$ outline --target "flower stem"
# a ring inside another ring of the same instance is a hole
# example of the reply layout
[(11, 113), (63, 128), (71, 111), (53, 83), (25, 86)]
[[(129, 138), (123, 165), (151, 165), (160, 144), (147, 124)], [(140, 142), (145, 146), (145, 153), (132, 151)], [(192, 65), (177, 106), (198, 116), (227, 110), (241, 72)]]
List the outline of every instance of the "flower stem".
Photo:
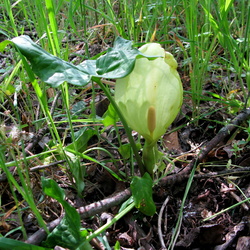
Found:
[(131, 146), (135, 156), (137, 163), (138, 164), (141, 176), (143, 176), (145, 172), (145, 168), (142, 161), (141, 157), (139, 155), (137, 147), (131, 133), (131, 130), (128, 125), (125, 118), (124, 117), (110, 93), (104, 85), (99, 78), (94, 78), (94, 80), (101, 88), (102, 89), (109, 100), (110, 102), (113, 106), (123, 125), (129, 140)]
[(157, 144), (156, 142), (150, 143), (149, 144), (146, 140), (144, 147), (143, 148), (143, 162), (145, 166), (148, 173), (152, 176), (153, 176), (153, 171), (156, 163), (158, 159), (158, 153)]

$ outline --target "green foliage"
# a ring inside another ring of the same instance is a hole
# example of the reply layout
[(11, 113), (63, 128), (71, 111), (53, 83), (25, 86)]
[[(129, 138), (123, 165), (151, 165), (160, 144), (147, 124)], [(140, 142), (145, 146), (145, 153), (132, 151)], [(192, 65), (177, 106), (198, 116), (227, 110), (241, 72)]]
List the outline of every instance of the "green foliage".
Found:
[(98, 74), (92, 75), (97, 77), (101, 76), (107, 78), (111, 78), (113, 79), (125, 77), (127, 75), (133, 70), (136, 58), (145, 57), (152, 60), (153, 59), (157, 58), (157, 56), (151, 56), (145, 55), (142, 53), (137, 49), (132, 47), (132, 42), (124, 39), (120, 37), (117, 37), (114, 43), (113, 49), (112, 47), (107, 50), (107, 54), (97, 59), (96, 64), (96, 68), (95, 72)]
[[(40, 226), (46, 231), (48, 231), (45, 223), (43, 220), (42, 216), (37, 208), (37, 204), (35, 203), (31, 186), (32, 186), (30, 180), (26, 163), (23, 167), (22, 164), (18, 164), (17, 159), (14, 161), (19, 178), (19, 182), (15, 179), (13, 175), (10, 171), (5, 162), (6, 162), (4, 154), (3, 147), (0, 147), (0, 164), (1, 168), (4, 172), (6, 174), (8, 181), (10, 184), (10, 188), (13, 195), (16, 198), (15, 193), (14, 189), (15, 189), (21, 194), (23, 198), (28, 204), (31, 210), (32, 210), (36, 217)], [(24, 237), (26, 237), (26, 233), (24, 229), (23, 228)], [(13, 149), (9, 151), (14, 156)], [(26, 161), (26, 159), (24, 159), (24, 164)]]
[(73, 150), (73, 149), (81, 153), (86, 150), (88, 142), (93, 136), (97, 134), (97, 132), (95, 130), (89, 129), (85, 127), (79, 130), (75, 133), (75, 139), (74, 143), (69, 144), (66, 148), (66, 149)]
[(29, 60), (32, 66), (32, 71), (42, 79), (45, 82), (52, 85), (52, 86), (57, 87), (66, 81), (73, 84), (82, 86), (87, 84), (90, 80), (90, 75), (87, 74), (81, 71), (75, 66), (59, 58), (52, 55), (43, 49), (35, 43), (27, 36), (18, 36), (20, 37), (13, 38), (12, 41), (20, 52)]
[[(43, 244), (44, 246), (49, 247), (53, 247), (57, 245), (68, 248), (72, 250), (78, 249), (80, 250), (79, 246), (86, 241), (87, 234), (88, 234), (87, 230), (81, 231), (80, 216), (77, 212), (75, 208), (69, 205), (65, 200), (65, 194), (63, 190), (58, 185), (54, 180), (50, 179), (46, 179), (42, 177), (42, 187), (45, 194), (55, 199), (62, 204), (65, 210), (65, 215), (59, 225), (48, 235), (47, 240)], [(83, 247), (80, 249), (89, 249)], [(87, 246), (87, 242), (86, 244), (85, 246)]]
[[(239, 35), (244, 36), (240, 39), (236, 39), (232, 34), (232, 30), (234, 26), (238, 30), (235, 35), (238, 36), (237, 33), (242, 32), (240, 29), (241, 24), (239, 24), (240, 19), (235, 16), (236, 12), (234, 5), (233, 7), (234, 0), (222, 1), (222, 0), (218, 2), (218, 8), (216, 8), (214, 12), (211, 12), (211, 6), (212, 2), (208, 1), (208, 3), (204, 2), (202, 6), (208, 19), (209, 24), (211, 25), (211, 29), (214, 33), (214, 36), (218, 38), (218, 40), (221, 45), (225, 50), (225, 54), (228, 54), (230, 59), (228, 62), (228, 68), (235, 72), (241, 86), (241, 90), (244, 96), (244, 100), (246, 101), (247, 95), (243, 82), (242, 75), (250, 69), (249, 56), (249, 45), (250, 31), (249, 33), (250, 25), (250, 20), (249, 16), (250, 12), (250, 4), (246, 5), (245, 8), (240, 11), (241, 16), (245, 16), (249, 17), (245, 21), (245, 32)], [(250, 80), (247, 75), (246, 82), (249, 89), (250, 86)]]
[(104, 126), (107, 126), (105, 127), (116, 124), (116, 122), (117, 122), (119, 118), (116, 111), (111, 103), (108, 107), (108, 109), (105, 113), (103, 117), (104, 118), (102, 122)]
[[(102, 56), (96, 60), (88, 60), (77, 66), (50, 54), (35, 43), (27, 36), (20, 36), (14, 38), (11, 40), (21, 54), (25, 56), (31, 64), (33, 72), (45, 82), (56, 88), (65, 81), (74, 85), (80, 86), (84, 86), (90, 81), (91, 77), (106, 78), (120, 78), (125, 76), (132, 71), (137, 56), (151, 59), (155, 59), (157, 57), (148, 56), (144, 55), (134, 48), (132, 48), (132, 42), (119, 37), (116, 40), (113, 48), (108, 50), (107, 54)], [(9, 43), (5, 41), (0, 46), (0, 51)]]
[(29, 244), (12, 239), (0, 237), (0, 249), (9, 250), (52, 250), (52, 248), (39, 247), (39, 246)]
[[(19, 52), (27, 58), (30, 62), (34, 71), (43, 81), (48, 83), (54, 87), (58, 86), (66, 81), (73, 84), (83, 86), (87, 84), (90, 81), (91, 77), (99, 84), (109, 99), (121, 120), (129, 137), (130, 142), (134, 152), (142, 173), (144, 172), (142, 164), (138, 154), (136, 146), (133, 141), (133, 138), (129, 134), (129, 130), (126, 125), (126, 122), (119, 110), (113, 99), (106, 89), (99, 80), (101, 77), (112, 78), (118, 78), (123, 77), (131, 72), (137, 57), (144, 57), (150, 60), (157, 58), (156, 56), (151, 56), (143, 55), (139, 50), (132, 48), (132, 42), (118, 37), (114, 44), (114, 48), (108, 50), (107, 54), (102, 56), (96, 60), (88, 60), (82, 64), (77, 66), (62, 60), (50, 54), (38, 46), (27, 36), (21, 36), (13, 39), (12, 40)], [(60, 140), (52, 118), (50, 113), (49, 113), (44, 94), (34, 78), (33, 72), (29, 68), (29, 67), (24, 59), (24, 62), (32, 80), (33, 80), (33, 85), (41, 102), (46, 114), (51, 122), (52, 128), (58, 141)], [(68, 104), (68, 91), (65, 91), (63, 87), (67, 90), (67, 85), (63, 85), (62, 89), (67, 97), (65, 103)], [(5, 41), (2, 45), (0, 42), (0, 50), (5, 48), (7, 44)], [(71, 128), (72, 126), (68, 111), (70, 107), (67, 107), (67, 111)], [(102, 76), (98, 74), (97, 71), (101, 72)], [(115, 63), (110, 64), (111, 60)], [(99, 60), (104, 63), (101, 64)], [(47, 68), (49, 70), (43, 70)]]
[(152, 189), (153, 183), (152, 179), (148, 173), (145, 173), (143, 177), (134, 176), (130, 185), (135, 204), (135, 207), (140, 211), (146, 215), (150, 216), (154, 215), (156, 211), (156, 207), (153, 200), (152, 195)]
[(129, 159), (131, 156), (131, 145), (129, 144), (124, 144), (120, 146), (118, 150), (120, 154), (121, 154), (124, 159)]
[[(68, 248), (71, 250), (88, 250), (92, 249), (89, 243), (90, 240), (102, 233), (109, 227), (122, 217), (134, 207), (134, 203), (129, 204), (121, 211), (109, 222), (94, 232), (90, 236), (87, 229), (82, 230), (80, 226), (80, 216), (77, 212), (75, 208), (69, 205), (65, 200), (65, 194), (63, 190), (58, 185), (54, 180), (50, 179), (46, 179), (42, 177), (42, 185), (44, 193), (55, 199), (63, 205), (65, 211), (65, 215), (58, 226), (48, 235), (47, 240), (43, 244), (44, 246), (49, 247), (53, 247), (57, 245)], [(107, 241), (103, 238), (100, 240), (105, 244), (107, 249), (109, 249), (109, 245)]]

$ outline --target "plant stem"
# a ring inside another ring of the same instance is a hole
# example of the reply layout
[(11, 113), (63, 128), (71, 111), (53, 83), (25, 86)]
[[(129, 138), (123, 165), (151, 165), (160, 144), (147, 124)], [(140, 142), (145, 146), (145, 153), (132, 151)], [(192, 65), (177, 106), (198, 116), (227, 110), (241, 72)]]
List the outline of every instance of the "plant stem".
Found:
[(110, 93), (104, 85), (99, 78), (95, 78), (94, 80), (101, 88), (102, 89), (109, 100), (110, 102), (113, 106), (123, 125), (129, 140), (131, 146), (135, 156), (136, 160), (138, 164), (141, 176), (145, 173), (145, 168), (142, 161), (141, 157), (139, 156), (137, 148), (134, 140), (131, 133), (131, 129), (129, 128), (125, 119), (123, 115), (120, 111), (116, 103)]
[(158, 158), (158, 154), (157, 145), (156, 143), (149, 143), (146, 141), (144, 146), (143, 149), (143, 162), (145, 166), (148, 173), (152, 176), (153, 176), (153, 172), (156, 162)]
[(118, 214), (109, 222), (104, 225), (98, 229), (92, 234), (87, 237), (87, 240), (90, 241), (94, 238), (96, 237), (107, 229), (120, 219), (127, 213), (132, 209), (133, 209), (135, 205), (133, 201), (131, 204), (126, 207), (123, 211)]

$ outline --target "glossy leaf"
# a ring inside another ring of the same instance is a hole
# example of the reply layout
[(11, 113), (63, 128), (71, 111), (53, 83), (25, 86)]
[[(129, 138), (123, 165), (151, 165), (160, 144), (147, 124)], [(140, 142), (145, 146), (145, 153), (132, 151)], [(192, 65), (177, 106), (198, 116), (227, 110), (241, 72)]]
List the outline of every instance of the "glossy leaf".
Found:
[(33, 72), (42, 80), (47, 83), (52, 85), (53, 87), (57, 87), (65, 81), (72, 84), (81, 86), (86, 84), (91, 80), (91, 76), (79, 70), (76, 66), (61, 59), (52, 55), (43, 49), (31, 40), (28, 36), (23, 35), (18, 37), (13, 38), (12, 41), (16, 46), (20, 52), (24, 55), (31, 64)]
[(125, 77), (128, 73), (126, 72), (131, 72), (134, 66), (136, 57), (140, 52), (136, 49), (132, 47), (132, 42), (124, 39), (120, 37), (117, 37), (113, 48), (109, 48), (106, 55), (102, 56), (101, 57), (97, 59), (96, 65), (97, 69), (96, 70), (99, 75), (103, 75), (103, 77), (108, 76), (108, 78), (118, 78)]
[(113, 79), (125, 77), (127, 75), (132, 71), (137, 57), (145, 57), (151, 60), (156, 58), (156, 56), (148, 56), (143, 54), (138, 50), (132, 47), (132, 42), (119, 37), (115, 40), (114, 47), (109, 49), (106, 54), (102, 55), (96, 60), (87, 60), (77, 66), (50, 54), (35, 43), (27, 35), (23, 35), (14, 38), (10, 41), (6, 40), (0, 44), (0, 50), (3, 50), (9, 43), (13, 43), (21, 54), (25, 56), (30, 63), (33, 71), (41, 80), (49, 84), (53, 87), (57, 87), (65, 81), (74, 85), (83, 86), (90, 82), (92, 77)]

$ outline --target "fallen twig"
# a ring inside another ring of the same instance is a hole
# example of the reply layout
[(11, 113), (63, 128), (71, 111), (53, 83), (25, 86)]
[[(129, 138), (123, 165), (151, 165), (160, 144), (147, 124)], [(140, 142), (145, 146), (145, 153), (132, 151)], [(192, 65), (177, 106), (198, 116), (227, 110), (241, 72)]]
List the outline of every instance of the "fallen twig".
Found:
[(226, 238), (226, 242), (224, 244), (216, 246), (214, 249), (217, 250), (225, 250), (229, 248), (240, 233), (241, 232), (245, 229), (247, 222), (246, 223), (246, 218), (243, 218), (243, 220), (235, 226), (229, 231), (225, 237)]
[(240, 168), (229, 169), (221, 171), (208, 173), (202, 174), (198, 174), (194, 175), (194, 177), (195, 179), (208, 178), (212, 177), (225, 176), (225, 175), (229, 176), (230, 175), (234, 175), (248, 173), (250, 174), (250, 168), (249, 166), (245, 166)]
[[(160, 210), (158, 218), (158, 234), (162, 249), (163, 250), (163, 249), (167, 249), (163, 238), (162, 230), (161, 226), (163, 214), (165, 207), (166, 207), (169, 200), (169, 195), (165, 200)], [(165, 224), (164, 226), (166, 226)]]
[(227, 136), (229, 136), (232, 131), (234, 130), (244, 122), (250, 118), (250, 108), (247, 109), (243, 111), (232, 120), (231, 123), (222, 128), (214, 138), (203, 146), (198, 157), (193, 159), (183, 170), (176, 174), (167, 176), (163, 178), (159, 181), (159, 185), (161, 186), (165, 186), (167, 185), (171, 186), (175, 183), (177, 182), (181, 182), (186, 179), (190, 172), (192, 168), (205, 159), (209, 152), (213, 149), (221, 142), (225, 140)]
[[(54, 162), (44, 165), (38, 165), (34, 167), (31, 167), (29, 170), (29, 172), (36, 172), (36, 171), (44, 169), (49, 167), (56, 166), (56, 165), (64, 163), (67, 160), (62, 160)], [(0, 182), (3, 182), (7, 180), (7, 178), (6, 173), (2, 173), (1, 175), (0, 173)], [(17, 173), (13, 171), (12, 172), (13, 175), (17, 175)]]
[(149, 228), (149, 232), (147, 233), (145, 232), (138, 221), (134, 219), (133, 215), (130, 213), (131, 214), (127, 214), (124, 218), (125, 223), (129, 226), (130, 230), (129, 231), (129, 235), (131, 235), (133, 240), (138, 242), (138, 245), (141, 246), (137, 249), (150, 250), (155, 250), (155, 247), (150, 243), (152, 239), (152, 227)]

